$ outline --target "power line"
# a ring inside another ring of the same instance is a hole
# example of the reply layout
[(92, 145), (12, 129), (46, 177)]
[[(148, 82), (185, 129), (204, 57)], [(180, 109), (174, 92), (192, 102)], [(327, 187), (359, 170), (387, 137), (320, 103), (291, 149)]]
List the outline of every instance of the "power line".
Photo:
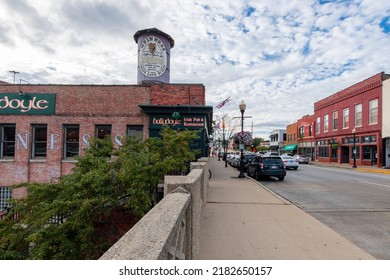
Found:
[(21, 73), (14, 70), (8, 72), (13, 73), (14, 81), (14, 85), (15, 83), (15, 78), (16, 74), (17, 74)]

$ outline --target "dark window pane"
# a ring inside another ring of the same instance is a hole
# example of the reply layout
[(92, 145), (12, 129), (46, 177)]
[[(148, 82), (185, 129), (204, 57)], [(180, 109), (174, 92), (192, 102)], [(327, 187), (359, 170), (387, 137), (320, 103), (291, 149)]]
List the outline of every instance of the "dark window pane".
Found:
[(7, 142), (9, 141), (13, 141), (14, 143), (15, 139), (15, 126), (5, 126), (4, 129), (4, 138), (3, 140)]
[(47, 149), (47, 125), (33, 125), (33, 131), (32, 152), (32, 158), (39, 157), (46, 157)]
[(66, 146), (66, 152), (65, 157), (74, 157), (79, 154), (79, 144), (77, 143), (68, 143)]
[(131, 125), (127, 127), (127, 135), (133, 137), (138, 138), (142, 138), (143, 136), (143, 126), (137, 125)]
[(15, 124), (6, 124), (4, 125), (0, 125), (0, 158), (7, 157), (14, 157), (15, 153)]
[(96, 128), (96, 137), (100, 139), (104, 139), (107, 135), (111, 135), (111, 125), (97, 125)]
[(35, 141), (45, 141), (46, 143), (47, 139), (47, 127), (35, 127), (34, 140)]

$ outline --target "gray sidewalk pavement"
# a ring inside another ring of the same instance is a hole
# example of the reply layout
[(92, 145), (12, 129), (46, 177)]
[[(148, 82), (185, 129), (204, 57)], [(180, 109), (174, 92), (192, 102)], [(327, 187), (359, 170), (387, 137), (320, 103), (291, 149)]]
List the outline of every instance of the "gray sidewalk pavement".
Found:
[(217, 158), (211, 158), (211, 167), (213, 176), (209, 183), (207, 202), (202, 211), (200, 255), (198, 259), (207, 260), (258, 260), (262, 259), (271, 260), (343, 260), (376, 259), (311, 216), (269, 190), (251, 178), (238, 178), (239, 171), (229, 166), (225, 168), (225, 163)]

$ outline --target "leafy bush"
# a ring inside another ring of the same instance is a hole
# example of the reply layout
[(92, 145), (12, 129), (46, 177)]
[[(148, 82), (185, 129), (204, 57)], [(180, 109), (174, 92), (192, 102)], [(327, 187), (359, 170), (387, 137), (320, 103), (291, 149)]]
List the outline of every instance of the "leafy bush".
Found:
[[(130, 137), (126, 139), (121, 147), (115, 149), (111, 139), (92, 139), (89, 148), (85, 150), (84, 156), (79, 157), (72, 173), (61, 178), (59, 182), (43, 183), (26, 183), (16, 186), (27, 188), (28, 196), (24, 198), (12, 201), (13, 209), (0, 223), (0, 259), (96, 259), (110, 247), (115, 240), (107, 240), (107, 235), (101, 229), (115, 218), (112, 213), (119, 208), (124, 207), (130, 210), (129, 219), (133, 216), (140, 218), (152, 208), (151, 191), (159, 182), (163, 181), (165, 175), (173, 171), (184, 171), (187, 167), (187, 163), (195, 159), (195, 152), (190, 150), (189, 145), (197, 136), (197, 131), (175, 131), (167, 127), (162, 129), (161, 139), (149, 138), (144, 142)], [(124, 233), (113, 228), (112, 233)], [(13, 219), (13, 213), (17, 213), (19, 218)]]

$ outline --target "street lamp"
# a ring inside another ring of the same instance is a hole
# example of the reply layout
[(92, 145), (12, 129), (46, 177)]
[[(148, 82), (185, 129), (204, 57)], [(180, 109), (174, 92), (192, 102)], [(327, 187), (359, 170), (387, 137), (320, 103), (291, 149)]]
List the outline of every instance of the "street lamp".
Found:
[(355, 127), (352, 131), (353, 135), (353, 168), (357, 168), (356, 163), (356, 138), (355, 140), (356, 133), (356, 129)]
[(223, 138), (223, 140), (222, 144), (224, 152), (223, 159), (225, 162), (225, 166), (227, 169), (227, 144), (226, 146), (227, 139), (225, 137), (225, 125), (224, 116), (222, 119)]
[[(240, 173), (238, 177), (239, 178), (245, 178), (244, 172), (243, 157), (243, 153), (244, 145), (241, 140), (240, 143), (241, 154), (240, 161)], [(244, 114), (246, 107), (246, 105), (243, 100), (242, 100), (240, 104), (239, 103), (239, 107), (241, 114), (241, 138), (243, 135), (243, 130)]]

